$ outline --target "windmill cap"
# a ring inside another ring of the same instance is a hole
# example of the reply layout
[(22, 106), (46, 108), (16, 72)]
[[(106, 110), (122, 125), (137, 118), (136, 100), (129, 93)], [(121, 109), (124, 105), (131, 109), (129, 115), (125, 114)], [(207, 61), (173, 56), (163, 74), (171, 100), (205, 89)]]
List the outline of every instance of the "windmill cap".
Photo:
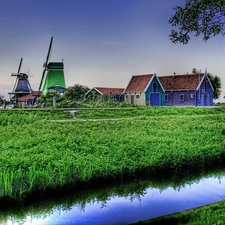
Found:
[(62, 69), (60, 70), (64, 69), (64, 65), (63, 62), (50, 62), (49, 64), (48, 62), (47, 69)]

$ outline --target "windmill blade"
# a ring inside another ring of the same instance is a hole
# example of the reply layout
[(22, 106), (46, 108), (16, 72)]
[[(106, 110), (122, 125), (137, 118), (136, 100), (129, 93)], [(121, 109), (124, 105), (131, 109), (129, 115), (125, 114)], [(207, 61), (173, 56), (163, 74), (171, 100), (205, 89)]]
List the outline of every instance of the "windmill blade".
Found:
[(12, 93), (13, 92), (14, 92), (18, 82), (18, 76), (17, 78), (14, 85)]
[(53, 37), (51, 37), (50, 43), (47, 55), (46, 60), (44, 64), (44, 67), (48, 67), (47, 66), (50, 56), (52, 47)]
[(38, 91), (38, 95), (40, 96), (40, 92), (43, 81), (46, 70), (46, 66), (43, 71), (41, 80)]
[(40, 92), (44, 77), (45, 73), (47, 69), (47, 65), (50, 57), (52, 47), (53, 37), (51, 37), (50, 43), (46, 59), (46, 61), (45, 61), (43, 66), (44, 68), (42, 75), (41, 80), (38, 91), (38, 95), (40, 96)]
[(20, 72), (20, 71), (22, 64), (23, 58), (21, 58), (20, 62), (17, 73), (18, 75)]
[(11, 76), (19, 76), (21, 74), (19, 73), (11, 73)]
[(18, 82), (18, 75), (19, 75), (22, 64), (23, 58), (21, 58), (18, 69), (17, 73), (12, 73), (11, 76), (17, 76), (17, 78), (14, 85), (13, 89), (13, 93), (14, 92)]

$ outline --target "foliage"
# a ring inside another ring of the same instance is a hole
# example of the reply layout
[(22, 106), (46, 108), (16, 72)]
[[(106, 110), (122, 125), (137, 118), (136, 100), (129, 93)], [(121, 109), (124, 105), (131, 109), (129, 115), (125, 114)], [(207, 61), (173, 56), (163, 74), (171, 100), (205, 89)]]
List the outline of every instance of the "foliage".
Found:
[[(207, 73), (207, 77), (208, 76), (210, 81), (212, 85), (214, 90), (213, 95), (213, 99), (215, 99), (215, 100), (219, 98), (221, 93), (221, 81), (220, 76), (219, 78), (216, 74), (215, 76), (209, 73)], [(201, 73), (201, 70), (195, 69), (197, 68), (193, 68), (192, 72), (196, 74)]]
[(86, 100), (82, 101), (64, 100), (56, 105), (57, 108), (118, 108), (131, 107), (135, 107), (135, 105), (124, 102), (119, 102), (112, 100), (107, 100), (99, 102), (95, 101)]
[(225, 107), (225, 103), (222, 103), (218, 102), (213, 104), (216, 106)]
[(220, 97), (221, 91), (221, 81), (220, 76), (219, 78), (216, 74), (215, 76), (209, 73), (207, 73), (207, 74), (214, 89), (213, 97), (214, 99), (218, 99)]
[(41, 95), (41, 96), (37, 98), (36, 102), (38, 103), (36, 104), (43, 104), (43, 103), (48, 107), (52, 107), (53, 105), (53, 97), (56, 97), (56, 102), (59, 103), (64, 100), (64, 96), (63, 95), (59, 95), (61, 94), (57, 91), (53, 90), (49, 90), (46, 94), (47, 95)]
[(175, 13), (169, 20), (169, 22), (173, 27), (178, 25), (178, 31), (172, 30), (170, 35), (170, 40), (174, 43), (180, 43), (187, 44), (190, 39), (189, 33), (193, 32), (196, 36), (203, 35), (203, 40), (206, 41), (211, 37), (220, 34), (225, 35), (224, 29), (225, 13), (225, 0), (187, 0), (184, 7), (178, 6), (174, 7)]
[(76, 101), (68, 100), (64, 99), (64, 100), (56, 104), (56, 108), (79, 108), (79, 103), (78, 105)]
[(176, 116), (180, 115), (189, 116), (200, 115), (204, 114), (207, 115), (219, 113), (225, 109), (218, 108), (212, 109), (213, 108), (209, 108), (183, 107), (136, 107), (130, 108), (132, 107), (127, 107), (125, 108), (103, 109), (95, 109), (81, 110), (76, 113), (78, 119), (99, 119), (108, 118), (121, 119), (137, 118), (141, 119), (157, 117), (162, 117), (166, 115), (169, 116)]
[(86, 92), (90, 90), (89, 89), (87, 86), (85, 86), (78, 84), (73, 85), (75, 86), (71, 86), (67, 88), (64, 95), (66, 100), (70, 100), (75, 101), (83, 100)]
[[(225, 157), (224, 143), (225, 117), (225, 108), (211, 109), (190, 107), (181, 109), (174, 107), (153, 107), (151, 108), (139, 108), (125, 119), (118, 110), (121, 120), (106, 120), (92, 121), (74, 120), (58, 121), (58, 112), (45, 110), (19, 110), (1, 111), (0, 136), (1, 147), (0, 154), (0, 197), (9, 196), (19, 199), (23, 199), (30, 193), (37, 191), (43, 191), (47, 188), (55, 189), (80, 182), (87, 182), (97, 178), (122, 177), (140, 171), (151, 173), (163, 170), (181, 171), (186, 168), (194, 169), (222, 163)], [(43, 117), (38, 115), (49, 112), (56, 113), (56, 123), (48, 115)], [(68, 112), (60, 110), (61, 116), (65, 114), (69, 116)], [(110, 113), (105, 119), (110, 118), (112, 114)], [(124, 109), (127, 113), (130, 109)], [(192, 110), (197, 113), (192, 114)], [(48, 123), (47, 118), (51, 119)]]

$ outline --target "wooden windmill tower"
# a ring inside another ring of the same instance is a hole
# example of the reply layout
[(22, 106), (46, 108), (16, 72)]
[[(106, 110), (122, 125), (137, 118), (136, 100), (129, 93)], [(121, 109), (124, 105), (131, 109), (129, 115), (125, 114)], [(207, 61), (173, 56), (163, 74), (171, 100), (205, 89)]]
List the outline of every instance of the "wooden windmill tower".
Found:
[(14, 102), (13, 103), (17, 104), (19, 100), (19, 98), (32, 92), (34, 91), (32, 90), (28, 79), (28, 75), (24, 73), (20, 73), (20, 71), (22, 64), (23, 58), (21, 58), (17, 73), (12, 73), (11, 76), (16, 76), (16, 80), (14, 85), (13, 90), (11, 93), (7, 93), (10, 95), (10, 100)]
[[(62, 93), (64, 92), (66, 87), (65, 83), (64, 72), (64, 66), (63, 62), (49, 62), (50, 55), (52, 50), (53, 37), (51, 37), (49, 48), (47, 54), (46, 61), (45, 61), (43, 66), (44, 68), (42, 75), (41, 80), (39, 87), (39, 95), (41, 94), (45, 95), (49, 90), (56, 90)], [(42, 88), (42, 85), (44, 78), (45, 78), (44, 84)], [(45, 75), (46, 71), (47, 72), (46, 77)]]

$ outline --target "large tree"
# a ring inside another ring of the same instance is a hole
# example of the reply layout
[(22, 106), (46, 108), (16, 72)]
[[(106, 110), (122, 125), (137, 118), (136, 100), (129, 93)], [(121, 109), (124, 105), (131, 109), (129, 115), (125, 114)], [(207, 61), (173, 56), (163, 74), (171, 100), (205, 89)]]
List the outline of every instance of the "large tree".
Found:
[(189, 34), (193, 32), (196, 36), (203, 35), (203, 40), (206, 41), (211, 37), (220, 34), (225, 35), (225, 0), (187, 0), (183, 7), (181, 6), (174, 6), (175, 14), (169, 19), (169, 23), (174, 27), (178, 27), (178, 30), (172, 30), (170, 35), (170, 40), (174, 43), (180, 43), (187, 44), (190, 39)]
[(86, 92), (90, 90), (89, 89), (87, 86), (85, 86), (78, 84), (73, 85), (75, 86), (71, 86), (66, 89), (64, 96), (66, 100), (72, 100), (74, 101), (83, 100)]
[(56, 102), (59, 103), (64, 100), (64, 96), (59, 93), (58, 91), (54, 90), (50, 90), (45, 94), (47, 95), (41, 95), (41, 96), (36, 99), (38, 100), (36, 100), (38, 104), (43, 104), (48, 107), (52, 107), (53, 105), (53, 100), (54, 96), (56, 98)]
[[(214, 91), (213, 95), (213, 99), (215, 100), (219, 98), (221, 93), (221, 81), (220, 77), (216, 76), (218, 75), (213, 75), (209, 73), (207, 73), (207, 77), (208, 76), (211, 83), (213, 87)], [(201, 73), (201, 70), (199, 70), (195, 68), (193, 68), (192, 71), (192, 73), (199, 74), (197, 73)]]

